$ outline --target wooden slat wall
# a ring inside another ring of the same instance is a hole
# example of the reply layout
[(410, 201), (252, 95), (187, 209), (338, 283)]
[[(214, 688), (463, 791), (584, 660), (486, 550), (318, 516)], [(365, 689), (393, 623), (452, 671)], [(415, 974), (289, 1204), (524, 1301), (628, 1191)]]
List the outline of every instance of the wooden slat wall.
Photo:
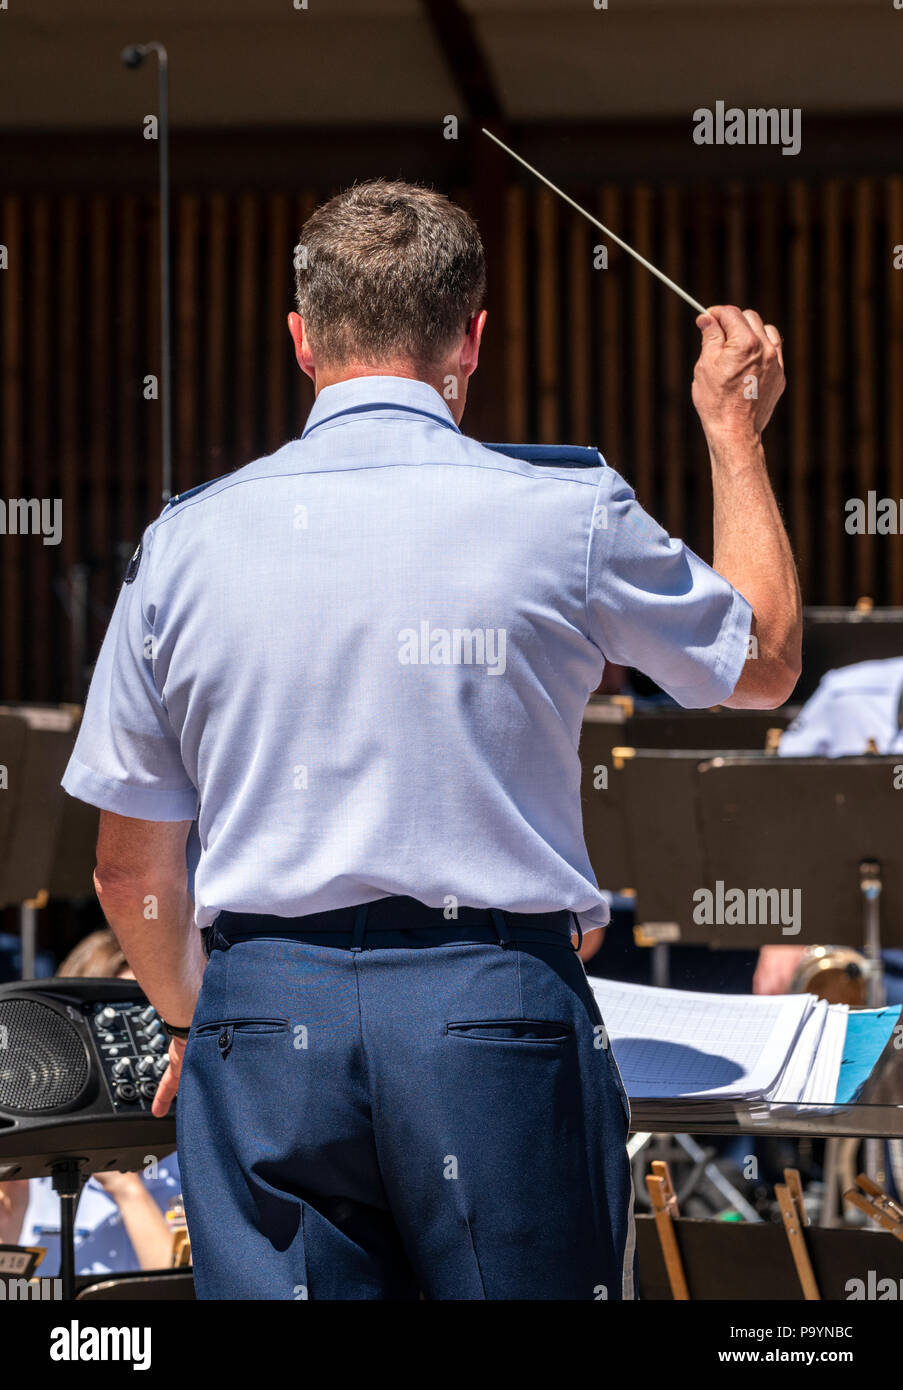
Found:
[[(24, 297), (20, 289), (21, 275), (14, 275), (14, 267), (23, 263), (25, 252), (22, 199), (11, 195), (2, 200), (3, 233), (0, 239), (8, 248), (9, 268), (4, 274), (8, 279), (0, 337), (2, 342), (3, 370), (0, 386), (2, 409), (0, 475), (4, 499), (19, 495), (24, 483), (23, 449), (24, 363), (23, 359), (24, 317)], [(0, 581), (2, 589), (3, 630), (5, 651), (4, 662), (14, 699), (24, 682), (23, 663), (26, 638), (24, 629), (25, 605), (23, 554), (35, 550), (35, 543), (20, 537), (4, 537), (0, 546)]]
[[(76, 666), (68, 611), (79, 577), (88, 585), (87, 653), (96, 653), (127, 554), (160, 505), (160, 403), (143, 397), (144, 378), (160, 370), (155, 201), (131, 192), (51, 196), (10, 191), (0, 201), (0, 241), (9, 247), (10, 264), (0, 279), (0, 421), (2, 498), (31, 495), (63, 498), (63, 542), (51, 548), (32, 537), (1, 537), (0, 699), (79, 699), (86, 674)], [(893, 269), (893, 246), (903, 243), (903, 177), (774, 184), (611, 184), (572, 191), (703, 302), (734, 300), (757, 307), (784, 331), (789, 386), (766, 440), (773, 475), (798, 556), (807, 603), (853, 603), (861, 594), (903, 605), (903, 537), (846, 535), (844, 502), (874, 489), (880, 496), (903, 497), (903, 270)], [(505, 389), (494, 402), (480, 397), (479, 374), (471, 389), (496, 439), (595, 443), (663, 522), (708, 558), (711, 553), (711, 500), (706, 451), (689, 395), (698, 339), (691, 310), (611, 245), (607, 270), (594, 268), (594, 248), (605, 240), (541, 188), (516, 182), (506, 192), (503, 242), (490, 250), (490, 275), (503, 278), (504, 323), (490, 322), (483, 353), (503, 354)], [(293, 291), (292, 248), (321, 193), (180, 193), (174, 201), (174, 470), (177, 489), (228, 471), (299, 433), (313, 394), (293, 359), (285, 322)]]
[[(609, 247), (608, 269), (597, 273), (596, 311), (602, 322), (602, 344), (594, 366), (593, 379), (596, 384), (602, 408), (601, 421), (595, 420), (596, 437), (591, 435), (585, 442), (597, 444), (611, 461), (622, 458), (625, 435), (623, 399), (625, 368), (625, 345), (622, 327), (624, 294), (619, 266), (626, 267), (627, 261), (617, 249)], [(599, 200), (602, 224), (615, 230), (622, 225), (622, 198), (618, 189), (610, 185), (603, 189)], [(600, 235), (594, 243), (601, 247), (607, 246), (607, 239)]]
[[(903, 269), (894, 269), (891, 247), (903, 245), (903, 176), (887, 180), (885, 191), (886, 226), (885, 249), (887, 261), (884, 275), (879, 277), (879, 283), (887, 286), (887, 313), (885, 337), (885, 424), (884, 455), (887, 461), (887, 490), (889, 496), (899, 499), (903, 498), (903, 410), (899, 403), (903, 385)], [(903, 541), (890, 545), (888, 591), (898, 595), (903, 593)]]
[[(46, 350), (46, 344), (56, 331), (51, 300), (51, 264), (50, 213), (47, 198), (39, 197), (34, 200), (29, 242), (33, 247), (32, 299), (29, 308), (32, 327), (30, 349), (30, 374), (32, 385), (29, 399), (21, 402), (31, 421), (30, 492), (39, 497), (50, 496), (51, 459), (50, 413), (48, 406), (52, 396), (53, 364)], [(30, 604), (36, 613), (46, 613), (51, 607), (51, 573), (48, 564), (34, 566)], [(43, 688), (50, 686), (54, 655), (50, 642), (37, 642), (33, 651), (34, 679)]]
[[(875, 213), (872, 181), (858, 180), (854, 190), (853, 266), (853, 344), (856, 366), (854, 384), (855, 464), (855, 496), (864, 497), (875, 484), (877, 443), (876, 436), (875, 366), (876, 360), (874, 333), (876, 313), (875, 286), (878, 268), (874, 262), (873, 227)], [(854, 572), (856, 587), (860, 593), (871, 593), (874, 588), (878, 545), (885, 549), (887, 537), (859, 536), (855, 554)]]
[[(659, 399), (662, 412), (663, 437), (667, 448), (667, 463), (662, 481), (660, 503), (662, 515), (675, 534), (684, 535), (687, 522), (686, 499), (682, 481), (686, 471), (686, 398), (691, 379), (686, 357), (688, 309), (676, 295), (668, 294), (663, 300), (661, 325), (663, 366)], [(663, 263), (669, 266), (678, 284), (687, 277), (682, 241), (682, 207), (680, 190), (672, 185), (665, 189), (663, 197)]]
[[(850, 397), (849, 383), (845, 380), (847, 327), (844, 321), (845, 287), (850, 278), (844, 256), (844, 229), (842, 221), (842, 188), (838, 181), (830, 180), (822, 191), (820, 228), (823, 250), (820, 290), (821, 306), (821, 332), (814, 336), (821, 339), (822, 353), (820, 402), (817, 391), (814, 421), (810, 426), (816, 452), (823, 459), (824, 485), (821, 494), (821, 510), (827, 524), (822, 527), (822, 563), (820, 569), (825, 603), (836, 604), (844, 601), (843, 563), (845, 550), (843, 529), (832, 521), (843, 510), (843, 476), (847, 459), (844, 439), (847, 401)], [(813, 502), (819, 494), (813, 486)], [(804, 349), (808, 335), (803, 335)]]
[(526, 316), (527, 296), (526, 198), (522, 188), (511, 188), (507, 193), (505, 260), (506, 407), (505, 412), (505, 440), (524, 440), (528, 430), (528, 325)]

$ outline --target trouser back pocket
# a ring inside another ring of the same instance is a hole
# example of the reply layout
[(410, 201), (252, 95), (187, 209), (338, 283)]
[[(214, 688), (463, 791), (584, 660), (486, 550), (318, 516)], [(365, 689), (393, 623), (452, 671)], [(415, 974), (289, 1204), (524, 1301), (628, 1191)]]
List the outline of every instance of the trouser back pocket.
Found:
[(289, 1024), (287, 1019), (259, 1018), (242, 1018), (208, 1022), (200, 1025), (195, 1030), (195, 1035), (198, 1039), (216, 1035), (217, 1044), (223, 1057), (227, 1056), (232, 1049), (236, 1035), (248, 1038), (264, 1036), (287, 1032)]
[(500, 1042), (520, 1042), (561, 1043), (573, 1037), (573, 1028), (569, 1023), (552, 1020), (506, 1019), (476, 1021), (459, 1021), (447, 1023), (446, 1030), (448, 1035), (477, 1040)]

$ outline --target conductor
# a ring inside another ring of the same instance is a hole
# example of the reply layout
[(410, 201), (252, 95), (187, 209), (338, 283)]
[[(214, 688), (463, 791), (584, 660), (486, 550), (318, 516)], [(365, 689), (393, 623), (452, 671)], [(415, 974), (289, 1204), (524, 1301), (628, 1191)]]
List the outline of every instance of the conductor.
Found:
[[(664, 532), (595, 449), (482, 446), (459, 429), (484, 330), (485, 255), (473, 219), (436, 191), (379, 180), (354, 186), (321, 206), (304, 225), (297, 254), (297, 311), (288, 316), (296, 358), (317, 396), (299, 440), (174, 500), (147, 529), (128, 570), (96, 667), (65, 789), (102, 809), (95, 881), (102, 909), (172, 1040), (156, 1114), (178, 1093), (178, 1145), (198, 1296), (207, 1299), (631, 1299), (635, 1289), (627, 1097), (571, 933), (603, 928), (607, 910), (588, 861), (582, 830), (578, 744), (584, 708), (608, 661), (641, 668), (682, 705), (769, 708), (785, 701), (799, 674), (800, 602), (792, 557), (766, 471), (761, 436), (784, 385), (780, 335), (751, 310), (715, 306), (697, 320), (703, 339), (692, 390), (712, 459), (714, 567)], [(196, 819), (201, 849), (192, 901), (186, 884), (185, 838)]]

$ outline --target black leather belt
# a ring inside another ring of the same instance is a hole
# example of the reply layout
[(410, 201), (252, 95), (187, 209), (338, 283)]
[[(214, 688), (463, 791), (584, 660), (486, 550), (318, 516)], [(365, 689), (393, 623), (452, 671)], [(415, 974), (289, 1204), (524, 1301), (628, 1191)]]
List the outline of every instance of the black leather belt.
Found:
[(454, 917), (446, 916), (445, 909), (429, 907), (410, 896), (384, 897), (365, 904), (295, 917), (223, 911), (205, 931), (205, 943), (208, 954), (221, 943), (226, 946), (237, 940), (256, 937), (296, 937), (328, 934), (330, 938), (349, 936), (353, 945), (361, 945), (365, 933), (398, 932), (418, 929), (445, 930), (450, 939), (462, 939), (474, 929), (505, 946), (514, 938), (533, 939), (539, 934), (568, 944), (574, 931), (583, 938), (573, 914), (567, 910), (535, 914), (461, 906)]

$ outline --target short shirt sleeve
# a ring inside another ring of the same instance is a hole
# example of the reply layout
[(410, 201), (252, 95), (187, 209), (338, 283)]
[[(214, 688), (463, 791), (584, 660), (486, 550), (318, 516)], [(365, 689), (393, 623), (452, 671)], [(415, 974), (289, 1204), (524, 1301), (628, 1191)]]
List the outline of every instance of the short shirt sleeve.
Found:
[(75, 747), (61, 783), (69, 794), (92, 805), (127, 817), (157, 821), (194, 820), (198, 809), (198, 794), (183, 765), (179, 745), (154, 679), (154, 635), (143, 608), (142, 595), (148, 569), (151, 532), (146, 532), (142, 544), (142, 559), (133, 583), (123, 583), (96, 665)]
[(744, 597), (683, 543), (670, 537), (640, 506), (631, 487), (613, 470), (606, 467), (599, 482), (588, 547), (587, 608), (590, 636), (609, 662), (636, 668), (646, 674), (684, 708), (705, 708), (722, 702), (734, 691), (747, 656), (753, 609)]

